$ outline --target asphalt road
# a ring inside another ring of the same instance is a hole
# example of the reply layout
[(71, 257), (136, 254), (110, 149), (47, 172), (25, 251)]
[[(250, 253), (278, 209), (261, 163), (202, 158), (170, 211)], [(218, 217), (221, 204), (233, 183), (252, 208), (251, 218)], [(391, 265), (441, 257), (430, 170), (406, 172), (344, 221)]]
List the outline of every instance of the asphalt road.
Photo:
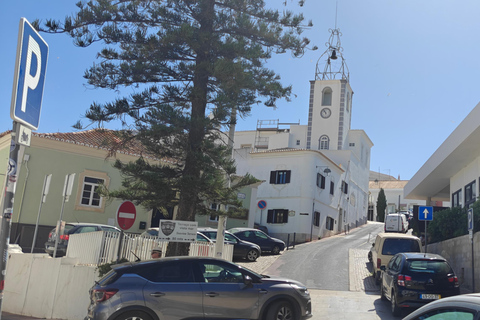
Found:
[(356, 249), (369, 250), (372, 242), (377, 234), (383, 230), (383, 224), (377, 223), (370, 223), (361, 227), (353, 229), (347, 234), (338, 235), (312, 242), (295, 246), (295, 248), (284, 252), (273, 264), (264, 271), (265, 274), (280, 276), (293, 279), (302, 282), (310, 289), (345, 291), (350, 291), (349, 276), (349, 249)]

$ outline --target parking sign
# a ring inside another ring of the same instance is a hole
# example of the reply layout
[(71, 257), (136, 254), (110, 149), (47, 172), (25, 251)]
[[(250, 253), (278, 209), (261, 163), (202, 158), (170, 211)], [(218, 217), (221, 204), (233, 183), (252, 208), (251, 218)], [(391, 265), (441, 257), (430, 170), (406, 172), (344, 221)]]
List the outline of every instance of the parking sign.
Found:
[(21, 18), (20, 22), (15, 69), (11, 108), (11, 118), (15, 121), (19, 122), (34, 130), (38, 129), (45, 78), (48, 54), (48, 45), (25, 18)]

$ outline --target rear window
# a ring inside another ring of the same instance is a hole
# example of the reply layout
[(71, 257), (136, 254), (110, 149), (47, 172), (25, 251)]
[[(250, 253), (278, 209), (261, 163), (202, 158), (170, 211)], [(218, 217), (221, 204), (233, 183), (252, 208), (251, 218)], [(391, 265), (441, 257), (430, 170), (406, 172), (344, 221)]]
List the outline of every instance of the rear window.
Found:
[(453, 272), (451, 268), (445, 261), (425, 260), (407, 260), (407, 269), (412, 272), (422, 273), (439, 274), (446, 275)]
[(393, 239), (385, 239), (384, 242), (382, 251), (382, 255), (394, 255), (401, 252), (421, 252), (420, 249), (419, 245), (417, 240), (411, 239), (397, 239), (391, 238)]
[(66, 224), (64, 228), (64, 234), (69, 234), (71, 229), (72, 229), (76, 226), (72, 225)]

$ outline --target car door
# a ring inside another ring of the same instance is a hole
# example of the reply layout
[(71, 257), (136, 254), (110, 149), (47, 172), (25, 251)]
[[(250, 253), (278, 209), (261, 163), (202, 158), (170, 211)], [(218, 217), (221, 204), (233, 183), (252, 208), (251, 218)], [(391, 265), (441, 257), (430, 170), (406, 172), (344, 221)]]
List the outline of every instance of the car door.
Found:
[(145, 305), (156, 313), (159, 319), (166, 320), (176, 320), (188, 318), (203, 318), (203, 294), (200, 282), (194, 280), (193, 265), (190, 261), (184, 261), (178, 260), (155, 264), (145, 273), (144, 277), (149, 280), (143, 289), (143, 293)]
[[(273, 247), (273, 242), (267, 235), (260, 231), (254, 231), (252, 232), (254, 241), (250, 241), (257, 244), (261, 247), (262, 252), (263, 251), (271, 251)], [(249, 241), (251, 240), (246, 240)]]
[(396, 255), (390, 260), (386, 267), (386, 269), (383, 273), (382, 282), (386, 295), (390, 297), (393, 288), (399, 272), (402, 259), (402, 255)]
[(205, 281), (201, 283), (203, 294), (203, 301), (204, 315), (206, 319), (219, 318), (254, 319), (258, 318), (259, 311), (258, 306), (259, 296), (262, 291), (258, 286), (260, 284), (255, 284), (245, 285), (245, 278), (246, 274), (237, 266), (220, 261), (210, 260), (206, 260), (201, 262), (200, 268), (203, 273)]

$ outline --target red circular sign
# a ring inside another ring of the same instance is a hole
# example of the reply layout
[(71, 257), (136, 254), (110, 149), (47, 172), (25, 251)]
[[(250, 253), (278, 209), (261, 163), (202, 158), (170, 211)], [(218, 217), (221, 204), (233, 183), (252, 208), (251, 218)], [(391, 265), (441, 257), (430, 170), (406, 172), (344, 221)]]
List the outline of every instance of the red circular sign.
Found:
[(117, 211), (117, 221), (119, 226), (122, 230), (126, 230), (130, 229), (133, 225), (135, 221), (136, 217), (136, 209), (134, 204), (130, 201), (124, 201), (119, 207)]

